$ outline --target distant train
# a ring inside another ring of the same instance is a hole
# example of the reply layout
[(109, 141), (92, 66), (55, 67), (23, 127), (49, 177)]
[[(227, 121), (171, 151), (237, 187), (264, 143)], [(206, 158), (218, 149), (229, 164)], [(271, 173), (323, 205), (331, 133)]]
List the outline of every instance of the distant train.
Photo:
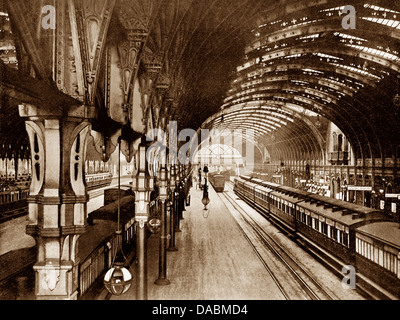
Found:
[(224, 175), (216, 173), (212, 173), (208, 175), (208, 176), (210, 184), (211, 184), (216, 192), (223, 192), (225, 187), (225, 179), (226, 179)]
[[(373, 292), (381, 297), (400, 296), (400, 234), (399, 223), (394, 221), (382, 211), (322, 196), (292, 188), (244, 176), (235, 178), (234, 190), (237, 195), (254, 206), (312, 251), (324, 256), (325, 261), (340, 270), (343, 265), (352, 265), (357, 273), (357, 286), (369, 292)], [(380, 286), (383, 290), (377, 290), (370, 280)], [(389, 294), (381, 294), (384, 290)]]
[(86, 182), (87, 188), (88, 190), (92, 190), (98, 188), (109, 186), (111, 183), (113, 175), (108, 172), (104, 172), (106, 173), (102, 173), (88, 174), (86, 176)]

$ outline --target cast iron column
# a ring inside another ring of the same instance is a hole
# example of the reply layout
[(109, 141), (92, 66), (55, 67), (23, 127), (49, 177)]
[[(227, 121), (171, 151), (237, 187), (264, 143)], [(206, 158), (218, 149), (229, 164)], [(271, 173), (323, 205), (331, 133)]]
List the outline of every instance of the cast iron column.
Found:
[(155, 282), (155, 284), (160, 285), (167, 285), (171, 282), (166, 278), (167, 262), (166, 252), (167, 238), (167, 222), (166, 207), (168, 198), (167, 185), (166, 174), (167, 176), (166, 168), (166, 164), (162, 165), (161, 164), (160, 175), (159, 198), (161, 203), (161, 225), (159, 247), (159, 274), (158, 278)]
[(174, 200), (175, 206), (175, 213), (174, 211), (175, 217), (174, 216), (175, 225), (175, 232), (181, 232), (180, 227), (180, 192), (181, 174), (180, 165), (177, 165), (176, 168), (176, 179), (175, 198), (175, 202)]
[(170, 187), (172, 199), (172, 203), (170, 215), (170, 239), (168, 251), (175, 251), (179, 250), (175, 247), (175, 210), (176, 212), (175, 203), (175, 180), (176, 174), (175, 165), (171, 165), (170, 172), (171, 172)]
[[(78, 290), (79, 260), (77, 255), (78, 239), (86, 231), (87, 205), (88, 197), (83, 174), (87, 142), (89, 138), (90, 126), (89, 118), (79, 118), (77, 114), (69, 110), (51, 108), (46, 105), (41, 108), (30, 105), (19, 105), (19, 115), (25, 119), (26, 130), (29, 137), (32, 163), (32, 178), (29, 197), (27, 198), (29, 215), (29, 221), (26, 227), (26, 233), (35, 238), (37, 245), (37, 259), (33, 268), (35, 272), (35, 299), (78, 299)], [(75, 109), (85, 114), (86, 106), (77, 107)]]
[(132, 189), (135, 193), (135, 220), (137, 225), (136, 242), (136, 246), (138, 263), (137, 267), (136, 296), (137, 300), (147, 300), (147, 252), (146, 229), (145, 229), (149, 214), (149, 209), (150, 195), (154, 188), (154, 179), (152, 175), (148, 170), (149, 168), (146, 161), (146, 148), (142, 140), (136, 155), (136, 167), (139, 169), (133, 181), (133, 185)]

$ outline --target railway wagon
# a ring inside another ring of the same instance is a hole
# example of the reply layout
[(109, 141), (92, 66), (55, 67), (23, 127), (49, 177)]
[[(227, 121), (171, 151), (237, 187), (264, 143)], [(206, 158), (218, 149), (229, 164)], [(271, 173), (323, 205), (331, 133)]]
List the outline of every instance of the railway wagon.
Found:
[(210, 183), (213, 187), (216, 192), (223, 192), (225, 187), (225, 177), (221, 174), (211, 174), (209, 178)]
[(234, 180), (234, 192), (245, 200), (250, 202), (255, 203), (255, 189), (258, 185), (250, 180), (250, 178), (245, 176), (240, 176)]
[[(28, 210), (27, 197), (28, 199), (30, 191), (28, 184), (30, 184), (30, 181), (25, 183), (28, 185), (20, 188), (18, 186), (18, 182), (12, 186), (10, 190), (2, 191), (0, 193), (0, 223), (27, 214)], [(99, 173), (95, 174), (86, 175), (85, 179), (88, 191), (107, 186), (111, 184), (112, 179), (112, 175), (109, 173)]]
[(112, 174), (108, 172), (104, 173), (87, 174), (85, 178), (87, 189), (90, 190), (102, 187), (105, 187), (110, 185), (112, 180)]
[(104, 190), (104, 205), (107, 205), (118, 200), (118, 192), (120, 195), (120, 199), (127, 196), (131, 196), (134, 194), (130, 186), (125, 185), (121, 185), (119, 189), (117, 188), (119, 187), (113, 188), (109, 188)]
[(27, 214), (28, 210), (27, 198), (23, 198), (15, 201), (2, 204), (0, 204), (0, 223), (7, 222), (5, 221), (11, 220), (23, 215)]
[(293, 235), (295, 235), (297, 228), (296, 209), (296, 205), (304, 200), (308, 196), (307, 192), (297, 190), (289, 187), (281, 186), (275, 183), (266, 182), (262, 180), (257, 179), (253, 179), (256, 183), (260, 185), (270, 191), (264, 196), (269, 204), (269, 209), (272, 218), (282, 226)]
[(387, 216), (381, 211), (364, 207), (334, 199), (320, 196), (315, 197), (313, 195), (304, 201), (297, 204), (296, 217), (298, 233), (313, 243), (316, 243), (320, 247), (330, 252), (346, 264), (355, 264), (355, 231), (357, 227), (367, 224), (387, 219)]
[(398, 222), (387, 221), (383, 221), (362, 226), (357, 228), (355, 234), (355, 254), (357, 270), (368, 278), (372, 279), (381, 286), (397, 297), (400, 297), (400, 231)]
[[(83, 296), (100, 276), (102, 276), (111, 266), (116, 254), (118, 247), (118, 240), (116, 235), (118, 218), (118, 202), (114, 201), (90, 213), (88, 219), (88, 231), (83, 235), (79, 241), (79, 248), (81, 256), (81, 262), (79, 266), (79, 297)], [(120, 229), (122, 233), (122, 248), (123, 252), (126, 257), (132, 256), (135, 252), (136, 245), (135, 242), (135, 213), (134, 196), (126, 196), (121, 198), (119, 202), (120, 210)]]
[[(351, 203), (265, 182), (261, 183), (256, 179), (249, 179), (245, 177), (235, 178), (235, 193), (248, 202), (268, 212), (273, 219), (284, 221), (284, 214), (294, 214), (294, 232), (300, 243), (322, 256), (338, 270), (344, 265), (354, 266), (357, 272), (357, 286), (379, 297), (400, 297), (400, 273), (399, 269), (400, 251), (400, 233), (399, 224), (395, 222), (383, 211), (369, 208)], [(268, 184), (270, 188), (259, 188)]]

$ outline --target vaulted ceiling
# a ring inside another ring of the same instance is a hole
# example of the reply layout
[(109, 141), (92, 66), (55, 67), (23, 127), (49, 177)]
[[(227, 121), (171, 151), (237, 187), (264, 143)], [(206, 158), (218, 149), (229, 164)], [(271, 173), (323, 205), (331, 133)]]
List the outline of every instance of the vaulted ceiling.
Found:
[[(326, 120), (333, 121), (350, 140), (357, 158), (398, 156), (399, 146), (399, 106), (395, 98), (400, 92), (398, 77), (400, 62), (399, 47), (400, 25), (400, 7), (398, 2), (386, 1), (327, 1), (281, 1), (281, 5), (265, 7), (257, 27), (252, 30), (253, 39), (246, 46), (243, 62), (237, 66), (237, 73), (220, 111), (205, 122), (204, 127), (252, 129), (258, 131), (258, 141), (279, 158), (307, 159), (307, 155), (314, 154), (316, 159), (323, 159)], [(344, 8), (350, 4), (355, 10), (353, 15)], [(354, 21), (354, 28), (346, 27)]]
[[(400, 4), (392, 1), (290, 0), (114, 0), (66, 0), (48, 1), (59, 10), (57, 19), (65, 19), (72, 27), (63, 27), (64, 37), (40, 29), (42, 0), (10, 1), (1, 2), (0, 53), (2, 60), (22, 73), (45, 83), (78, 100), (95, 106), (100, 112), (98, 127), (104, 127), (101, 119), (111, 115), (110, 105), (119, 99), (107, 99), (107, 72), (113, 74), (112, 64), (108, 65), (107, 59), (113, 59), (106, 49), (115, 46), (121, 51), (121, 43), (128, 42), (129, 48), (135, 47), (141, 38), (134, 67), (129, 71), (127, 91), (134, 91), (135, 78), (144, 79), (144, 75), (156, 71), (152, 79), (155, 84), (147, 94), (150, 108), (161, 105), (160, 115), (179, 122), (180, 128), (208, 128), (255, 129), (257, 140), (271, 152), (288, 157), (302, 157), (304, 152), (320, 155), (324, 146), (324, 132), (328, 120), (334, 122), (350, 140), (357, 157), (397, 156), (400, 143), (399, 121), (399, 109), (393, 98), (400, 92), (397, 76), (399, 72)], [(2, 85), (1, 126), (2, 145), (15, 145), (12, 149), (26, 149), (23, 121), (18, 117), (17, 108), (20, 98), (6, 93)], [(342, 24), (345, 15), (343, 11), (345, 5), (354, 6), (356, 14), (356, 29), (345, 29)], [(62, 60), (54, 51), (53, 44), (58, 49), (59, 39), (65, 42)], [(76, 48), (80, 44), (82, 69), (77, 68)], [(100, 36), (94, 40), (90, 36), (97, 25)], [(116, 116), (114, 125), (127, 125)], [(19, 137), (11, 139), (11, 126)], [(131, 98), (125, 101), (132, 105), (137, 101)], [(66, 76), (70, 69), (75, 69), (73, 75)], [(82, 83), (76, 80), (82, 72)], [(133, 110), (131, 121), (137, 116)], [(64, 68), (58, 68), (58, 64), (65, 64)]]

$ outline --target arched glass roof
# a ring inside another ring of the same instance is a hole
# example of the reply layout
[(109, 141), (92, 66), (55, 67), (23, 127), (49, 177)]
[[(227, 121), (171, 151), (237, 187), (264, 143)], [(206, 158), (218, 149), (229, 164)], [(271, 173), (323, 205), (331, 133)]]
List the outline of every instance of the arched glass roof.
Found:
[[(287, 141), (286, 148), (290, 148), (289, 142), (298, 139), (299, 153), (306, 144), (312, 145), (308, 151), (319, 153), (322, 149), (324, 128), (321, 122), (332, 121), (348, 136), (358, 157), (381, 156), (391, 152), (399, 146), (393, 134), (398, 131), (391, 115), (398, 115), (398, 108), (393, 98), (400, 93), (397, 79), (400, 68), (399, 42), (400, 36), (400, 3), (388, 1), (355, 1), (348, 3), (341, 1), (287, 1), (264, 10), (256, 28), (251, 31), (252, 37), (246, 46), (243, 61), (236, 69), (236, 73), (220, 111), (203, 123), (203, 127), (209, 128), (214, 127), (255, 127), (258, 142), (269, 148), (278, 140), (283, 142)], [(344, 27), (344, 19), (355, 21), (355, 28)], [(349, 5), (353, 7), (355, 15), (343, 10)], [(392, 119), (383, 120), (385, 115)]]

